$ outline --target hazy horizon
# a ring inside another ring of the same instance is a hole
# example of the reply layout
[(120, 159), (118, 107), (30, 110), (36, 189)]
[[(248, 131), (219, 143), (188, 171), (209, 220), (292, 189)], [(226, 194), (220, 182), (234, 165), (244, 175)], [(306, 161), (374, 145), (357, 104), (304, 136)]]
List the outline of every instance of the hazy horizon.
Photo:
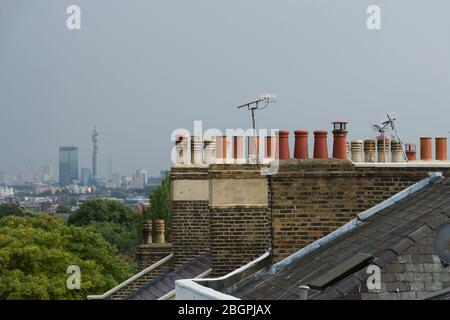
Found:
[[(387, 112), (397, 112), (399, 130), (404, 141), (418, 142), (420, 136), (447, 136), (450, 128), (447, 120), (450, 116), (450, 21), (447, 16), (450, 9), (450, 2), (442, 0), (423, 1), (415, 0), (377, 1), (355, 0), (342, 2), (317, 0), (303, 1), (236, 0), (220, 1), (197, 0), (175, 1), (63, 0), (5, 0), (0, 3), (0, 124), (3, 137), (0, 141), (0, 169), (13, 176), (25, 168), (35, 169), (50, 163), (57, 178), (58, 146), (79, 146), (80, 167), (91, 167), (92, 142), (90, 136), (95, 124), (99, 132), (99, 176), (107, 176), (109, 157), (113, 157), (116, 171), (127, 175), (143, 167), (153, 176), (170, 166), (171, 132), (178, 128), (193, 129), (193, 120), (202, 120), (204, 128), (248, 128), (250, 124), (249, 112), (234, 107), (258, 97), (262, 93), (277, 93), (279, 102), (258, 113), (257, 126), (263, 128), (331, 130), (331, 120), (344, 119), (349, 121), (349, 139), (375, 138), (370, 126)], [(370, 31), (366, 28), (366, 8), (372, 4), (381, 6), (382, 30)], [(81, 6), (81, 30), (66, 29), (66, 8), (72, 4)]]

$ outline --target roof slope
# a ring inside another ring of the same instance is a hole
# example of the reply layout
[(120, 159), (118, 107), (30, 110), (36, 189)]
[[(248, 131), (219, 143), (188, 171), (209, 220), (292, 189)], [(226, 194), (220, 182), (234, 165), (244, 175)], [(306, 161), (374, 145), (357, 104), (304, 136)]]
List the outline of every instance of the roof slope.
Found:
[(299, 286), (306, 285), (315, 290), (309, 293), (308, 299), (336, 299), (343, 298), (355, 291), (368, 276), (366, 270), (367, 265), (374, 263), (382, 268), (410, 247), (438, 228), (450, 221), (450, 179), (441, 177), (429, 178), (426, 185), (413, 192), (409, 192), (403, 199), (399, 200), (395, 196), (379, 211), (374, 214), (374, 210), (363, 213), (363, 219), (355, 219), (352, 223), (357, 227), (350, 227), (326, 243), (322, 242), (305, 254), (295, 258), (296, 254), (285, 259), (284, 263), (264, 269), (256, 275), (240, 282), (226, 292), (241, 299), (299, 299)]
[(124, 299), (131, 300), (156, 300), (175, 290), (175, 281), (181, 279), (186, 279), (195, 278), (207, 272), (210, 268), (209, 253), (205, 253), (175, 269), (170, 270), (156, 278), (129, 295), (129, 296)]

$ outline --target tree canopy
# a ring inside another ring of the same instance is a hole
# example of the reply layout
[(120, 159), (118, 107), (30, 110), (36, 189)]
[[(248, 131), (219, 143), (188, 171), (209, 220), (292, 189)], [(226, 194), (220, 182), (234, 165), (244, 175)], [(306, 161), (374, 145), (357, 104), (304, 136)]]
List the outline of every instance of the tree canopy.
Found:
[[(63, 218), (53, 217), (44, 214), (26, 217), (10, 216), (0, 219), (0, 299), (85, 299), (88, 294), (100, 294), (110, 289), (131, 275), (130, 266), (117, 255), (117, 249), (109, 243), (92, 227), (79, 227), (65, 224)], [(81, 288), (77, 290), (70, 290), (66, 288), (66, 281), (70, 274), (65, 273), (70, 265), (76, 265), (80, 267), (81, 275)]]
[(166, 228), (169, 229), (171, 225), (171, 208), (170, 189), (170, 185), (169, 174), (167, 172), (160, 186), (156, 187), (150, 194), (150, 208), (145, 217), (154, 220), (159, 219), (163, 219), (165, 222)]
[(142, 217), (118, 201), (98, 199), (93, 199), (83, 203), (78, 210), (69, 217), (68, 222), (73, 225), (80, 226), (91, 226), (101, 234), (108, 241), (117, 247), (120, 252), (133, 256), (136, 248), (140, 240), (140, 229)]
[(0, 218), (8, 216), (28, 216), (29, 214), (23, 211), (18, 205), (14, 204), (1, 204), (0, 207)]

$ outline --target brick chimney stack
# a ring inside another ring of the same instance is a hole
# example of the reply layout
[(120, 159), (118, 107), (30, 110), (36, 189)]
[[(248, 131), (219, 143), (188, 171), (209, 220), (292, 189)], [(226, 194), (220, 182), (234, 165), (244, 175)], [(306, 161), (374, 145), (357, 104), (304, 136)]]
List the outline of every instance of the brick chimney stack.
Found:
[(436, 137), (435, 140), (435, 154), (436, 152), (435, 158), (436, 160), (440, 160), (442, 161), (447, 160), (447, 138), (445, 137)]
[(430, 137), (421, 137), (420, 140), (420, 160), (429, 161), (427, 160), (432, 160), (432, 138)]
[(335, 121), (332, 123), (334, 128), (333, 133), (333, 158), (339, 159), (343, 159), (343, 160), (347, 159), (347, 131), (346, 127), (348, 122), (344, 121)]
[(294, 157), (296, 159), (308, 159), (308, 131), (304, 130), (295, 130), (294, 132), (295, 136)]
[(327, 137), (328, 132), (326, 131), (315, 131), (313, 132), (314, 136), (314, 156), (313, 154), (314, 159), (328, 159)]
[(286, 160), (290, 159), (289, 144), (289, 131), (283, 130), (279, 130), (278, 133), (278, 159), (281, 160)]

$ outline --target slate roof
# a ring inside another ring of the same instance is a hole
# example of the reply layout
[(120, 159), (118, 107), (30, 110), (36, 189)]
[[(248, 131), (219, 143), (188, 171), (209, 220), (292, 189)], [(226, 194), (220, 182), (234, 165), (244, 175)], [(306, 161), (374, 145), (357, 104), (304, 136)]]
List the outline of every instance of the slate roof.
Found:
[(129, 300), (156, 300), (174, 290), (175, 288), (175, 281), (181, 279), (186, 279), (195, 278), (204, 273), (210, 269), (210, 264), (209, 253), (205, 253), (177, 268), (169, 270), (140, 288), (124, 299)]
[(438, 228), (450, 222), (450, 179), (442, 177), (433, 177), (429, 184), (362, 221), (357, 221), (358, 226), (303, 256), (286, 263), (280, 267), (268, 266), (252, 277), (245, 279), (226, 291), (237, 298), (261, 300), (268, 299), (279, 300), (299, 299), (299, 286), (306, 285), (313, 289), (308, 295), (308, 299), (341, 299), (351, 297), (355, 300), (355, 293), (368, 276), (366, 268), (371, 263), (375, 264), (382, 268), (397, 259), (400, 254)]
[(420, 300), (450, 300), (450, 288), (445, 288), (427, 296)]

